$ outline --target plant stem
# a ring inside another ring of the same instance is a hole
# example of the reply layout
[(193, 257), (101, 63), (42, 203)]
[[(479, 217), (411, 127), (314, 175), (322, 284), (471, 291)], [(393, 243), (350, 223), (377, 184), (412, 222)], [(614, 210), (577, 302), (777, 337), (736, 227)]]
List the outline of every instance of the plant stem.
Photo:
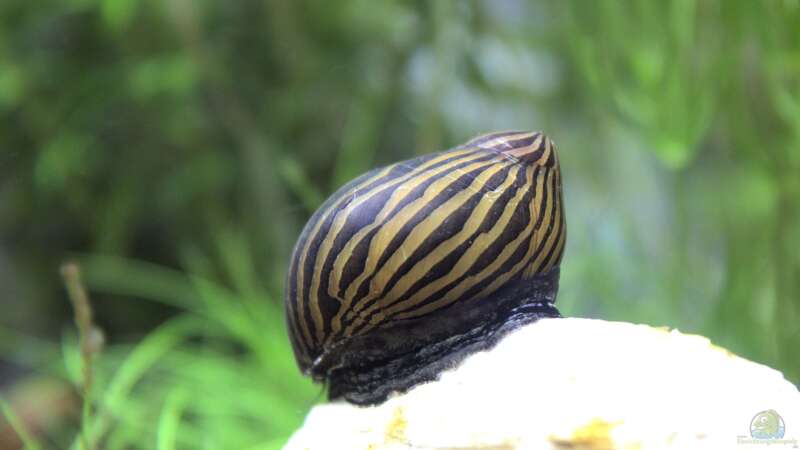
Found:
[(81, 441), (83, 450), (94, 450), (95, 446), (90, 436), (89, 427), (91, 420), (91, 393), (93, 377), (92, 362), (93, 356), (99, 349), (99, 330), (93, 325), (92, 310), (88, 295), (82, 281), (79, 266), (73, 262), (68, 262), (61, 266), (61, 274), (71, 303), (74, 311), (75, 322), (78, 328), (79, 336), (79, 345), (82, 363), (82, 395), (83, 401), (81, 427)]
[(22, 442), (25, 450), (40, 450), (41, 448), (37, 442), (33, 439), (31, 435), (25, 427), (22, 420), (16, 415), (12, 408), (4, 399), (0, 397), (0, 416), (5, 417), (11, 428), (15, 431)]

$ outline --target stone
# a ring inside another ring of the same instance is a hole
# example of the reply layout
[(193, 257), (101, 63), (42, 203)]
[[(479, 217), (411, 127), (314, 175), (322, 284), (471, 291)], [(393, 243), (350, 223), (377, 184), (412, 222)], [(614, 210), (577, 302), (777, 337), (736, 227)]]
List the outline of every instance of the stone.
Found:
[[(746, 360), (714, 345), (705, 337), (645, 325), (576, 318), (544, 319), (512, 332), (492, 349), (471, 355), (456, 367), (442, 373), (439, 380), (420, 385), (375, 407), (360, 407), (341, 402), (317, 405), (310, 411), (302, 428), (293, 435), (285, 448), (290, 450), (421, 449), (538, 449), (576, 450), (629, 449), (765, 449), (798, 448), (800, 437), (800, 391), (777, 370)], [(771, 425), (764, 439), (764, 431), (757, 428)]]

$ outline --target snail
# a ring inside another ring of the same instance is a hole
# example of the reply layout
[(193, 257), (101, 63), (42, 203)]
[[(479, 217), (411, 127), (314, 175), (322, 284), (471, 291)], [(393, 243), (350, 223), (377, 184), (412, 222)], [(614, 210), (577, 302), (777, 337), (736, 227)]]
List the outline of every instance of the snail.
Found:
[(451, 149), (414, 158), (368, 172), (339, 189), (312, 216), (299, 237), (291, 258), (285, 293), (286, 322), (297, 363), (303, 373), (328, 386), (328, 397), (362, 405), (378, 404), (395, 392), (403, 392), (420, 383), (436, 379), (441, 371), (453, 366), (471, 353), (492, 347), (507, 332), (543, 317), (561, 317), (554, 305), (558, 287), (559, 269), (566, 238), (559, 163), (554, 143), (541, 132), (500, 132), (480, 136)]

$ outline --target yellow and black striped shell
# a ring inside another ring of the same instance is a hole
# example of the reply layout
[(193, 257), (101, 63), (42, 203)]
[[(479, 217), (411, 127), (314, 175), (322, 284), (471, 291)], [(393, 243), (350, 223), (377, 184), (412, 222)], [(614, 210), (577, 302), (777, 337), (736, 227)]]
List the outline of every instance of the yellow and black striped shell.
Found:
[[(340, 387), (338, 395), (359, 403), (372, 403), (387, 395), (347, 395), (352, 390), (374, 391), (386, 373), (419, 372), (421, 367), (397, 368), (395, 359), (412, 358), (415, 365), (427, 347), (434, 355), (424, 358), (422, 366), (449, 352), (443, 342), (467, 340), (458, 350), (487, 335), (482, 317), (496, 316), (501, 301), (511, 302), (507, 314), (525, 302), (552, 308), (557, 287), (557, 273), (566, 238), (558, 158), (552, 141), (540, 132), (503, 132), (480, 136), (458, 147), (373, 170), (339, 189), (316, 212), (305, 227), (295, 247), (287, 279), (285, 306), (290, 337), (300, 369), (316, 379), (335, 383), (342, 376), (357, 386)], [(388, 365), (392, 368), (375, 372), (374, 367)], [(367, 377), (374, 386), (362, 388)], [(409, 382), (389, 387), (404, 389)], [(361, 375), (342, 374), (354, 370)], [(556, 311), (543, 315), (558, 316)]]

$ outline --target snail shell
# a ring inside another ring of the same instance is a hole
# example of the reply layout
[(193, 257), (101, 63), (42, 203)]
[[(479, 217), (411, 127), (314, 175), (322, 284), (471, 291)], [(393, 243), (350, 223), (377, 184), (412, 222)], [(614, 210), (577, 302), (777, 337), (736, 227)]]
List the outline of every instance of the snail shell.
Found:
[(558, 158), (552, 141), (540, 132), (502, 132), (481, 136), (453, 149), (408, 160), (368, 172), (338, 190), (311, 217), (295, 246), (288, 274), (285, 301), (287, 323), (295, 356), (302, 372), (329, 385), (329, 396), (361, 404), (379, 403), (394, 391), (405, 391), (416, 384), (436, 378), (439, 372), (472, 352), (489, 347), (507, 331), (542, 317), (559, 317), (554, 305), (558, 284), (558, 270), (566, 238)]

